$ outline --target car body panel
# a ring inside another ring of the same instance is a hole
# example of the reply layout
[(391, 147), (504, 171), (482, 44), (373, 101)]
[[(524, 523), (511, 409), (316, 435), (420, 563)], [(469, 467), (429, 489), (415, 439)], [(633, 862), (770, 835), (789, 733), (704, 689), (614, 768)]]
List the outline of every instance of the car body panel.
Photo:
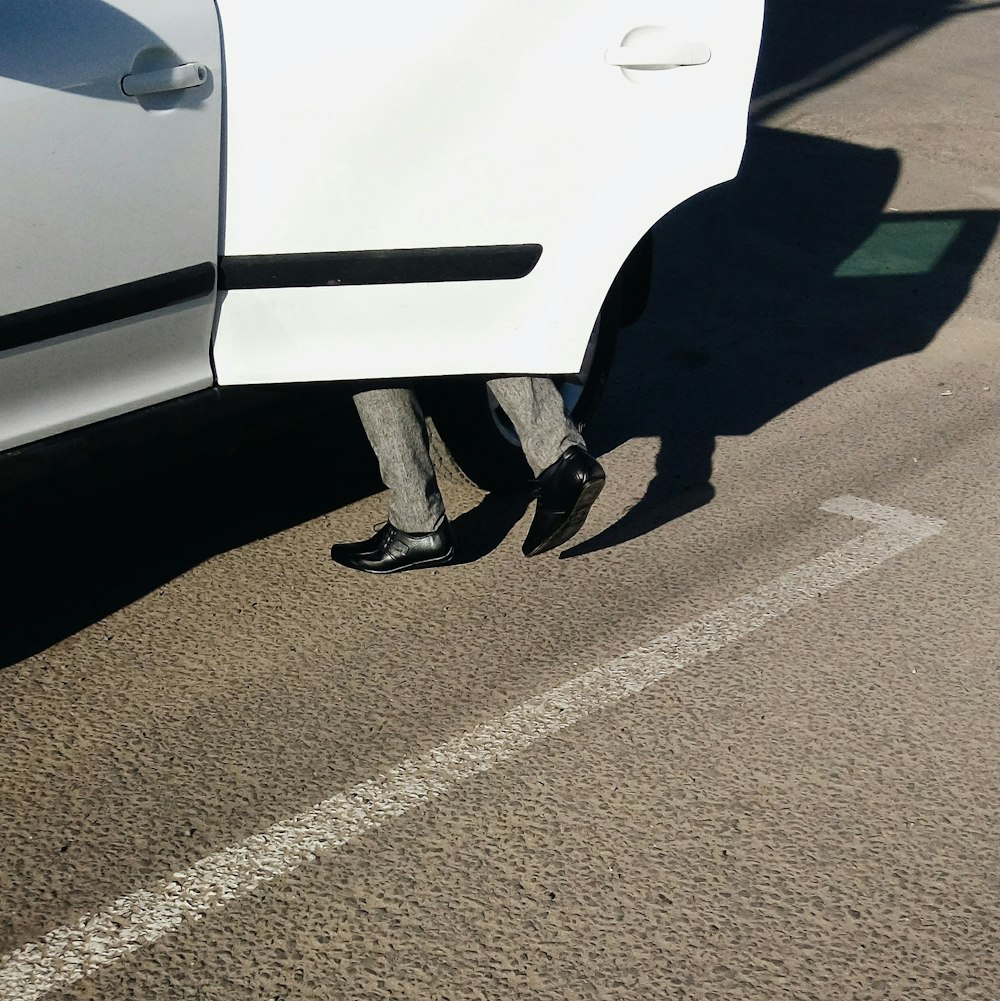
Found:
[[(691, 194), (735, 175), (741, 158), (762, 18), (762, 0), (510, 0), (502, 4), (375, 0), (362, 4), (251, 0), (4, 0), (0, 7), (0, 112), (7, 137), (0, 169), (0, 451), (217, 385), (507, 372), (576, 371), (605, 294), (627, 255), (655, 221)], [(637, 39), (647, 57), (651, 34), (683, 47), (711, 46), (710, 61), (648, 70), (620, 68), (609, 55)], [(127, 98), (123, 77), (197, 65), (198, 87)]]
[[(200, 294), (162, 297), (174, 275), (196, 265), (215, 267), (218, 256), (221, 123), (221, 47), (217, 12), (212, 0), (72, 0), (5, 0), (0, 7), (0, 112), (8, 137), (0, 161), (0, 217), (4, 234), (0, 249), (0, 445), (5, 448), (196, 390), (213, 383), (209, 348), (215, 313), (214, 279), (200, 284)], [(137, 100), (124, 96), (120, 81), (129, 72), (192, 60), (208, 67), (206, 85), (175, 95)], [(153, 282), (152, 295), (135, 295), (135, 284)]]
[[(618, 268), (648, 228), (678, 202), (735, 174), (741, 160), (762, 19), (762, 0), (560, 0), (470, 4), (462, 0), (377, 0), (354, 4), (285, 0), (278, 10), (264, 0), (218, 0), (225, 37), (228, 106), (224, 259), (436, 248), (541, 245), (541, 258), (524, 278), (386, 282), (345, 283), (336, 275), (298, 287), (238, 288), (224, 292), (214, 350), (220, 384), (501, 372), (566, 372), (578, 368), (597, 313)], [(707, 64), (635, 71), (608, 64), (604, 56), (640, 27), (658, 27), (677, 43), (708, 43), (713, 56)]]

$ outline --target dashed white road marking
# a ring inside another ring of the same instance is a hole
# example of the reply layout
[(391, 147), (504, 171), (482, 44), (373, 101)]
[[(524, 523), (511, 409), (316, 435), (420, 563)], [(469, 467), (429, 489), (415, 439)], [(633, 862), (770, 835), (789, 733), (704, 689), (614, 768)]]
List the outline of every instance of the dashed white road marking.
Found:
[(871, 571), (893, 557), (941, 532), (946, 523), (845, 495), (822, 504), (822, 510), (873, 524), (869, 532), (780, 576), (776, 580), (666, 634), (653, 641), (542, 694), (412, 760), (405, 760), (385, 774), (326, 799), (307, 811), (207, 857), (151, 887), (134, 891), (72, 925), (62, 926), (0, 959), (0, 1000), (30, 1001), (92, 975), (165, 936), (173, 929), (286, 874), (321, 853), (327, 853), (447, 792), (461, 781), (494, 768), (531, 745), (625, 699), (755, 631), (843, 583)]

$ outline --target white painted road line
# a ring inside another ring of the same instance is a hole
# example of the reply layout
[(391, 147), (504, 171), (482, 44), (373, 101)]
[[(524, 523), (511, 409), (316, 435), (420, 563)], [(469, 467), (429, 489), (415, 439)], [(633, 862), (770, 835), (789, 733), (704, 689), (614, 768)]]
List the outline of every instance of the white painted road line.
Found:
[(816, 89), (856, 70), (874, 58), (885, 54), (917, 35), (921, 29), (916, 24), (906, 24), (891, 30), (851, 51), (795, 81), (752, 100), (750, 107), (751, 116), (758, 119), (767, 114), (770, 109), (784, 101), (792, 100), (805, 96)]
[(442, 794), (461, 781), (499, 765), (531, 745), (637, 693), (842, 584), (880, 566), (893, 557), (943, 531), (945, 522), (847, 496), (825, 502), (820, 509), (870, 523), (875, 527), (862, 536), (788, 572), (776, 580), (666, 634), (648, 644), (542, 694), (415, 759), (404, 761), (383, 775), (330, 798), (299, 815), (207, 857), (149, 889), (135, 891), (71, 926), (62, 926), (0, 959), (0, 1000), (30, 1001), (96, 973), (161, 938), (181, 924), (242, 896), (266, 882), (281, 877), (320, 853), (329, 852)]

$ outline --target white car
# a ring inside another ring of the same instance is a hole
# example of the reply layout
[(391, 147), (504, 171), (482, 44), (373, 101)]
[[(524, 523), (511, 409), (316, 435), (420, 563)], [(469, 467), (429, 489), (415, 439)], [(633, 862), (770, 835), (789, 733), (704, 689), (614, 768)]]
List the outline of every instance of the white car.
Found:
[(735, 176), (741, 160), (761, 30), (761, 0), (199, 0), (1, 0), (0, 25), (0, 450), (9, 450), (172, 400), (192, 400), (221, 386), (481, 374), (586, 372), (602, 327), (618, 329), (608, 291), (652, 224), (695, 192)]

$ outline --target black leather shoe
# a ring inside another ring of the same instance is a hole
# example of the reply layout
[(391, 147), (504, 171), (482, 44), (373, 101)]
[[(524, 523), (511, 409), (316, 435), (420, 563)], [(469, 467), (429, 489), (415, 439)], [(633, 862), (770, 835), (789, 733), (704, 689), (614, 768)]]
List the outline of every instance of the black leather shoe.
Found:
[(572, 446), (554, 463), (541, 473), (538, 480), (538, 495), (534, 517), (522, 547), (524, 555), (533, 556), (560, 546), (574, 536), (582, 527), (591, 508), (604, 486), (605, 473), (598, 461), (579, 446)]
[(331, 557), (339, 562), (341, 557), (373, 554), (382, 548), (386, 534), (392, 526), (387, 522), (381, 525), (374, 526), (376, 530), (374, 535), (368, 539), (352, 543), (337, 543), (331, 547)]
[(417, 534), (405, 533), (388, 522), (371, 539), (356, 543), (336, 544), (331, 547), (331, 559), (348, 568), (374, 574), (385, 574), (431, 566), (446, 565), (454, 560), (454, 539), (450, 526), (446, 520), (437, 532)]

